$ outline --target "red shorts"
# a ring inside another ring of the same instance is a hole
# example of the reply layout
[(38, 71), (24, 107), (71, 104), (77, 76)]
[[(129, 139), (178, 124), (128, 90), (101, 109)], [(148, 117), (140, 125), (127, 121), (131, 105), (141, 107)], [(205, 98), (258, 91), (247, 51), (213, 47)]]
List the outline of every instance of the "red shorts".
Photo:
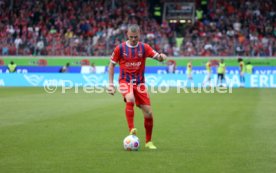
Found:
[(122, 95), (123, 95), (125, 102), (125, 95), (129, 93), (133, 93), (135, 98), (135, 102), (137, 106), (142, 105), (150, 105), (150, 100), (149, 96), (147, 92), (147, 88), (145, 84), (143, 83), (136, 85), (134, 85), (130, 83), (120, 83), (119, 86), (119, 90)]

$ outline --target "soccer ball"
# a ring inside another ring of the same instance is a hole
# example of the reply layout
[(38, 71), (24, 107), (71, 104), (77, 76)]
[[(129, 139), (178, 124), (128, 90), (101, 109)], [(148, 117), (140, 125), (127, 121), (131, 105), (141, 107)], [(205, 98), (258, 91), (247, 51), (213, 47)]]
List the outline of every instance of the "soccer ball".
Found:
[(139, 142), (139, 138), (137, 136), (133, 135), (130, 135), (126, 137), (125, 138), (123, 141), (123, 145), (125, 150), (130, 151), (137, 151), (139, 148), (140, 143)]

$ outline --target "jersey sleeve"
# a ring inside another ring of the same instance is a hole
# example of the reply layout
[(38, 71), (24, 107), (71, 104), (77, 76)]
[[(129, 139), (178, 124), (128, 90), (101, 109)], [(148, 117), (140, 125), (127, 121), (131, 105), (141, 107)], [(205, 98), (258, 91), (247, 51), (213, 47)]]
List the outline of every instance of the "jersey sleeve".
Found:
[(145, 53), (146, 57), (156, 58), (158, 55), (158, 53), (154, 50), (147, 44), (145, 44)]
[(116, 46), (116, 47), (113, 52), (111, 56), (110, 61), (115, 64), (119, 62), (120, 57), (120, 53), (119, 46)]

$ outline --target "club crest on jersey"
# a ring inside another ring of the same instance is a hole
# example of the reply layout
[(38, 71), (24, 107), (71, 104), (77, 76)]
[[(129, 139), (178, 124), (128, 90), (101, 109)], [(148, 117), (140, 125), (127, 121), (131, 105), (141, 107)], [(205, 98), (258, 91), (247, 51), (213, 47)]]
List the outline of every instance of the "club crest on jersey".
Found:
[(138, 57), (142, 58), (141, 57), (144, 55), (142, 53), (138, 53)]

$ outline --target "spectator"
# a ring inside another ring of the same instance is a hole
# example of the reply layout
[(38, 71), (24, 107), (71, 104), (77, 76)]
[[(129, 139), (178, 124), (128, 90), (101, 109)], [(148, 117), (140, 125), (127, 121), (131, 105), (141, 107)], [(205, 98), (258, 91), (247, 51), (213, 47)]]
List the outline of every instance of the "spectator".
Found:
[[(164, 52), (171, 56), (234, 56), (239, 55), (244, 56), (276, 56), (275, 41), (276, 34), (275, 25), (275, 6), (271, 0), (263, 0), (261, 4), (258, 0), (246, 1), (235, 0), (231, 1), (217, 0), (214, 2), (210, 0), (200, 0), (196, 9), (200, 14), (203, 10), (202, 16), (192, 25), (185, 26), (184, 31), (172, 29), (169, 24), (164, 21), (160, 25), (150, 14), (152, 13), (147, 9), (153, 9), (155, 5), (145, 1), (132, 2), (124, 0), (118, 0), (114, 3), (110, 3), (106, 0), (94, 1), (87, 1), (83, 0), (75, 1), (61, 1), (57, 0), (33, 2), (33, 0), (17, 0), (15, 4), (8, 0), (2, 0), (0, 30), (0, 40), (2, 44), (2, 54), (17, 55), (28, 55), (32, 54), (53, 55), (96, 56), (109, 55), (117, 44), (126, 39), (126, 25), (135, 23), (139, 24), (144, 32), (141, 35), (141, 41), (148, 43), (158, 51)], [(175, 44), (176, 36), (185, 38), (180, 46)], [(160, 5), (161, 9), (164, 1), (158, 1), (154, 4)], [(43, 38), (43, 45), (40, 39), (41, 35)], [(160, 12), (162, 16), (162, 10)]]
[(90, 73), (96, 73), (96, 68), (95, 63), (91, 63), (91, 68)]
[(167, 73), (175, 73), (176, 69), (176, 61), (171, 59), (172, 60), (169, 60), (166, 62), (167, 66)]
[(44, 48), (44, 43), (42, 39), (41, 39), (37, 42), (36, 47), (36, 55), (40, 56)]
[(18, 36), (17, 37), (14, 42), (16, 49), (16, 55), (18, 55), (20, 47), (22, 44), (23, 43), (21, 38)]
[(61, 73), (65, 73), (69, 72), (69, 69), (70, 63), (66, 63), (66, 65), (61, 68), (60, 68), (59, 72)]

